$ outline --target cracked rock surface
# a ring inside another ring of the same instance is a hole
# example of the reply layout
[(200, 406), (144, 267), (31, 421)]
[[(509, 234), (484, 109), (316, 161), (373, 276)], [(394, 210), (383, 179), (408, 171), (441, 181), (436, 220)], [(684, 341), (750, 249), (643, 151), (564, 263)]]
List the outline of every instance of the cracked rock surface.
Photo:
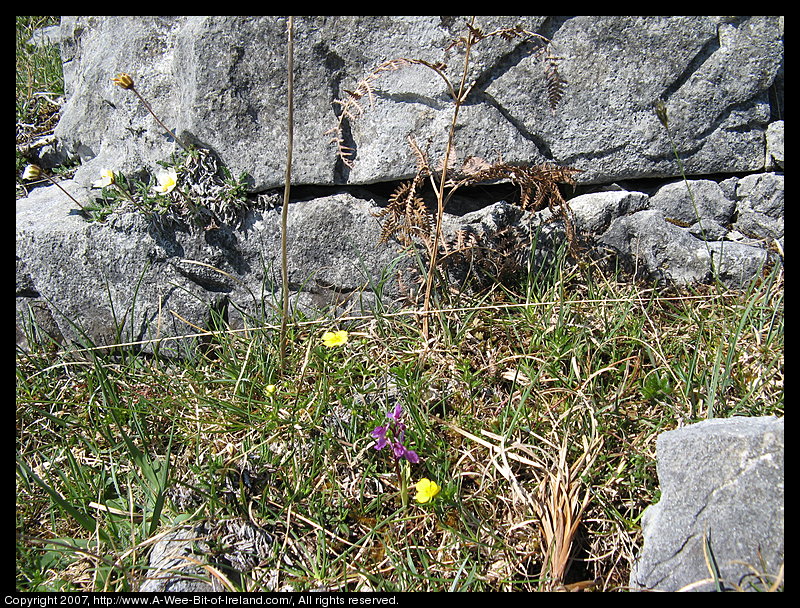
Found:
[[(679, 175), (671, 146), (652, 108), (657, 99), (665, 101), (675, 142), (688, 174), (756, 171), (765, 165), (767, 124), (782, 116), (783, 66), (783, 18), (680, 16), (485, 17), (476, 22), (484, 32), (518, 25), (550, 39), (568, 88), (555, 112), (547, 104), (545, 66), (526, 41), (490, 36), (474, 45), (468, 79), (474, 86), (459, 115), (457, 153), (461, 159), (472, 156), (515, 163), (557, 162), (581, 169), (581, 183), (606, 183), (621, 179)], [(286, 135), (285, 60), (285, 20), (275, 17), (216, 16), (152, 17), (63, 17), (62, 44), (67, 101), (56, 133), (66, 153), (80, 156), (85, 163), (75, 180), (87, 186), (104, 167), (128, 173), (152, 167), (175, 148), (135, 96), (113, 85), (110, 78), (122, 71), (128, 72), (161, 119), (179, 135), (215, 150), (234, 175), (248, 171), (254, 192), (283, 184)], [(295, 48), (295, 136), (293, 180), (298, 184), (366, 184), (404, 179), (414, 174), (417, 162), (405, 138), (412, 132), (432, 158), (441, 158), (453, 110), (443, 79), (419, 64), (383, 74), (374, 83), (374, 101), (344, 135), (356, 153), (352, 171), (338, 160), (325, 132), (336, 124), (339, 100), (380, 62), (403, 57), (447, 64), (447, 77), (458, 86), (464, 55), (449, 43), (464, 34), (466, 17), (333, 16), (297, 18)]]
[(704, 546), (707, 542), (720, 573), (723, 587), (729, 590), (736, 588), (752, 589), (751, 584), (757, 582), (754, 572), (772, 576), (777, 574), (784, 560), (784, 419), (772, 417), (736, 418), (712, 419), (659, 435), (657, 442), (657, 469), (662, 493), (660, 501), (646, 510), (642, 520), (644, 546), (631, 575), (631, 584), (634, 588), (665, 591), (689, 590), (712, 591), (715, 586), (704, 555)]

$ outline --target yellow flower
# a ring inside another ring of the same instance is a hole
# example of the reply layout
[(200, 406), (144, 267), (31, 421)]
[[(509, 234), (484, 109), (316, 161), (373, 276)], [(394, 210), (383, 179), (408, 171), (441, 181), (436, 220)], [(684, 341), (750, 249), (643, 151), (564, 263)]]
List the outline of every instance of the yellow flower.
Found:
[(265, 390), (266, 394), (271, 396), (272, 395), (276, 392), (276, 386), (273, 384), (268, 384), (270, 385), (266, 385)]
[(343, 330), (340, 331), (332, 332), (329, 331), (324, 333), (322, 337), (322, 341), (324, 345), (330, 348), (343, 345), (348, 341), (348, 332)]
[(97, 188), (103, 188), (111, 185), (115, 183), (114, 173), (107, 169), (103, 169), (100, 174), (102, 179), (92, 182), (92, 187)]
[(37, 165), (26, 165), (22, 178), (24, 180), (29, 180), (38, 178), (41, 174), (41, 168)]
[(129, 74), (125, 73), (121, 73), (116, 77), (111, 80), (117, 85), (125, 89), (131, 89), (134, 85), (133, 80)]
[(158, 174), (156, 178), (158, 182), (158, 186), (153, 187), (155, 191), (162, 194), (166, 194), (172, 191), (175, 187), (177, 183), (177, 174), (174, 168), (172, 168)]
[(436, 483), (426, 478), (421, 478), (415, 485), (417, 492), (415, 499), (418, 502), (423, 504), (428, 502), (441, 491), (441, 487)]

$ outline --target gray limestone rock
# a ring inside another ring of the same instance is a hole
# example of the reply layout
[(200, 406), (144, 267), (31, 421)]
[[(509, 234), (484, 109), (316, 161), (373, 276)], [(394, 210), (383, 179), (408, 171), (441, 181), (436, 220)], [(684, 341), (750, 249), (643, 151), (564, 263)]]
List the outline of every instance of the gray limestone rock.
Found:
[(648, 207), (648, 196), (643, 193), (622, 190), (592, 193), (575, 197), (568, 202), (573, 215), (577, 230), (595, 235), (601, 234), (607, 230), (613, 220), (619, 217), (640, 211)]
[(767, 155), (766, 168), (769, 170), (784, 169), (784, 121), (780, 120), (770, 124), (767, 130), (766, 137)]
[(688, 228), (688, 232), (699, 239), (707, 241), (718, 241), (723, 239), (729, 232), (725, 226), (718, 223), (712, 219), (703, 219), (696, 222)]
[(270, 534), (250, 522), (239, 519), (202, 521), (192, 525), (180, 527), (164, 534), (152, 547), (149, 558), (149, 568), (139, 587), (139, 592), (186, 592), (195, 593), (231, 591), (227, 583), (237, 580), (240, 574), (248, 572), (270, 557), (273, 539)]
[(726, 224), (730, 222), (736, 205), (734, 200), (727, 198), (717, 182), (709, 180), (678, 180), (665, 185), (658, 189), (650, 199), (650, 209), (661, 209), (666, 217), (689, 225), (703, 219), (710, 219), (720, 224)]
[[(99, 345), (150, 340), (197, 332), (191, 326), (212, 329), (215, 314), (235, 328), (274, 321), (280, 308), (280, 209), (248, 212), (240, 229), (224, 226), (198, 234), (177, 223), (159, 225), (148, 222), (141, 214), (123, 209), (111, 215), (105, 223), (90, 223), (77, 214), (75, 206), (57, 187), (38, 188), (27, 198), (18, 200), (16, 217), (18, 270), (18, 287), (30, 301), (45, 302), (65, 339)], [(351, 309), (368, 309), (374, 302), (376, 289), (398, 253), (398, 247), (377, 245), (381, 227), (372, 214), (376, 202), (340, 194), (290, 204), (288, 223), (289, 278), (293, 304), (310, 314)], [(80, 200), (89, 193), (68, 180), (61, 183)], [(163, 352), (181, 351), (177, 344), (166, 341)]]
[(784, 233), (784, 175), (780, 173), (760, 173), (746, 176), (738, 180), (736, 188), (737, 210), (737, 219), (734, 225), (734, 229), (751, 238), (769, 240), (780, 239), (782, 244)]
[(219, 592), (227, 590), (223, 583), (197, 562), (207, 563), (205, 559), (197, 555), (194, 544), (205, 537), (205, 528), (201, 525), (181, 528), (168, 533), (153, 546), (149, 560), (150, 567), (139, 587), (139, 592), (156, 593), (194, 593)]
[[(459, 160), (471, 156), (521, 163), (552, 161), (584, 170), (578, 179), (585, 183), (603, 183), (625, 178), (678, 175), (671, 145), (652, 108), (657, 99), (665, 100), (674, 141), (689, 175), (762, 170), (766, 159), (765, 134), (770, 118), (769, 91), (783, 62), (783, 19), (778, 17), (630, 17), (537, 17), (480, 17), (477, 24), (486, 32), (518, 25), (551, 38), (568, 86), (555, 113), (548, 107), (545, 72), (548, 65), (528, 41), (491, 36), (474, 45), (468, 81), (474, 87), (459, 115), (456, 147)], [(56, 132), (65, 150), (86, 162), (75, 177), (83, 186), (96, 179), (101, 169), (129, 172), (152, 171), (156, 162), (167, 160), (176, 147), (133, 94), (113, 85), (110, 78), (127, 71), (161, 119), (180, 136), (213, 148), (235, 175), (246, 171), (253, 191), (279, 186), (283, 179), (286, 138), (286, 19), (274, 17), (217, 16), (159, 17), (63, 17), (61, 46), (68, 99)], [(366, 184), (406, 178), (414, 173), (417, 161), (405, 138), (412, 133), (433, 159), (441, 156), (453, 111), (443, 79), (420, 64), (382, 74), (374, 83), (374, 103), (345, 132), (346, 143), (355, 149), (355, 166), (351, 171), (338, 160), (325, 132), (336, 124), (337, 101), (373, 68), (386, 60), (402, 57), (445, 63), (451, 82), (459, 81), (463, 54), (449, 43), (463, 34), (465, 17), (338, 16), (297, 18), (295, 48), (295, 157), (293, 177), (296, 184)]]
[[(784, 560), (784, 426), (782, 417), (713, 419), (661, 434), (657, 442), (657, 465), (661, 494), (660, 501), (646, 510), (642, 520), (644, 544), (631, 575), (631, 586), (638, 589), (669, 591), (685, 590), (712, 591), (716, 586), (704, 555), (704, 545), (707, 541), (720, 575), (720, 584), (726, 589), (764, 590), (779, 572)], [(759, 573), (765, 577), (761, 582), (753, 573)]]
[(683, 228), (666, 221), (662, 209), (649, 209), (615, 219), (607, 231), (600, 236), (599, 243), (616, 251), (619, 256), (631, 262), (637, 273), (647, 275), (661, 283), (673, 283), (682, 284), (707, 282), (711, 276), (711, 253), (707, 243), (696, 238)]

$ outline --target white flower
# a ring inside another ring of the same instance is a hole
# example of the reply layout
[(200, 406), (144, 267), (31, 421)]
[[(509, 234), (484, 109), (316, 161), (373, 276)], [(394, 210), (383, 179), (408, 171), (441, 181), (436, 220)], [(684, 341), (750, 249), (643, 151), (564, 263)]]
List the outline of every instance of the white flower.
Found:
[(38, 178), (41, 174), (41, 168), (37, 165), (27, 165), (24, 170), (22, 178), (24, 180), (29, 180)]
[(177, 183), (177, 174), (174, 168), (169, 169), (161, 172), (155, 176), (159, 185), (154, 187), (155, 191), (161, 194), (166, 194), (172, 191), (175, 187)]
[(92, 188), (103, 188), (109, 186), (115, 182), (115, 178), (113, 172), (107, 169), (103, 169), (100, 174), (102, 179), (92, 182)]

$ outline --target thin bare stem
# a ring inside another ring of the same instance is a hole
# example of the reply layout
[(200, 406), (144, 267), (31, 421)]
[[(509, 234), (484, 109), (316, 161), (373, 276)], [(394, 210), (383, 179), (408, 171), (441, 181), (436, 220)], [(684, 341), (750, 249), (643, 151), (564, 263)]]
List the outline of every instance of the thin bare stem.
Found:
[(176, 136), (174, 132), (165, 125), (158, 117), (152, 109), (150, 105), (133, 85), (128, 88), (133, 91), (162, 128), (185, 150), (189, 152), (189, 148)]
[(81, 210), (85, 213), (86, 211), (82, 204), (78, 201), (64, 188), (56, 181), (50, 177), (45, 175), (44, 177), (60, 189), (81, 208)]
[[(438, 250), (442, 232), (441, 224), (443, 216), (445, 199), (444, 194), (447, 181), (447, 171), (449, 160), (454, 144), (457, 121), (461, 105), (464, 100), (466, 91), (465, 89), (469, 66), (470, 53), (473, 41), (473, 34), (475, 17), (473, 16), (469, 25), (470, 33), (466, 36), (464, 66), (457, 96), (454, 101), (454, 110), (443, 161), (440, 183), (437, 193), (437, 215), (433, 245), (430, 257), (423, 308), (424, 312), (428, 312), (430, 305), (430, 298), (433, 280), (438, 255)], [(426, 313), (423, 317), (423, 337), (427, 344), (429, 334), (429, 320)]]
[(285, 361), (287, 334), (287, 328), (289, 313), (289, 291), (287, 241), (287, 229), (291, 179), (291, 170), (293, 147), (293, 34), (294, 25), (293, 17), (289, 15), (287, 29), (287, 154), (283, 203), (281, 219), (281, 245), (282, 267), (282, 289), (283, 303), (280, 336), (280, 364), (283, 369), (285, 365)]

